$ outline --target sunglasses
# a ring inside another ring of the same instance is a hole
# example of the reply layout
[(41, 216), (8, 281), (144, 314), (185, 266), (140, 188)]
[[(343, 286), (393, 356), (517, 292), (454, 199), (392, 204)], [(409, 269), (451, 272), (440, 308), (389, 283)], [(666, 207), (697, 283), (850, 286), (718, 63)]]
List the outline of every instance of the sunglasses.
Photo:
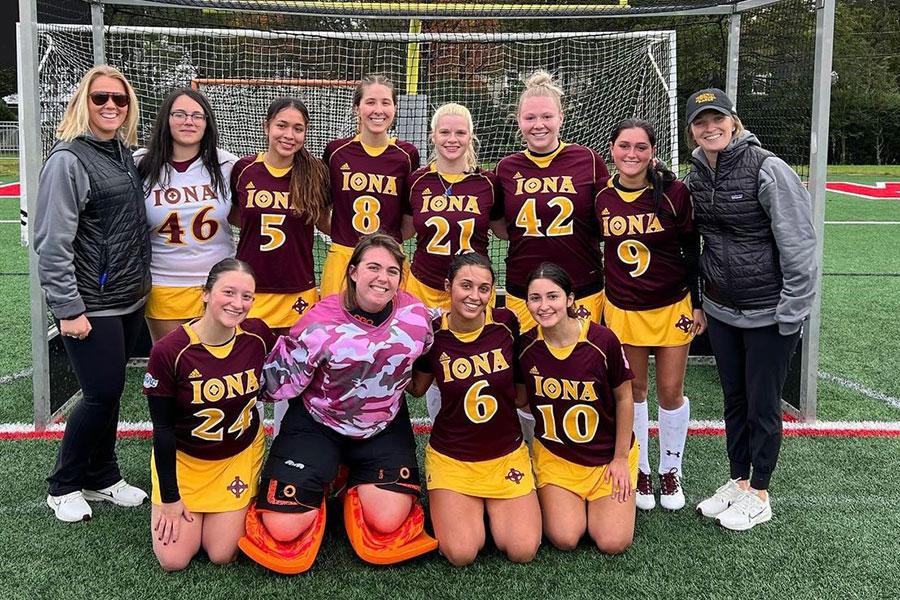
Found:
[(99, 107), (105, 105), (111, 98), (117, 107), (122, 108), (129, 105), (129, 98), (127, 94), (120, 93), (100, 92), (89, 93), (89, 96), (93, 104)]

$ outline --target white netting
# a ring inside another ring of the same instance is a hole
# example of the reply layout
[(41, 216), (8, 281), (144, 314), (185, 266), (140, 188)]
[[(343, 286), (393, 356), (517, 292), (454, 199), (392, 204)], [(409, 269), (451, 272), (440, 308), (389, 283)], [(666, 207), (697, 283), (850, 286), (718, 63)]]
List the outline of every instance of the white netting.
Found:
[[(617, 121), (634, 116), (647, 119), (658, 127), (658, 156), (677, 167), (677, 130), (674, 32), (497, 34), (452, 33), (274, 32), (247, 30), (110, 27), (105, 30), (107, 62), (121, 69), (134, 87), (139, 98), (141, 113), (139, 139), (146, 140), (162, 98), (174, 88), (193, 85), (207, 94), (216, 113), (224, 147), (240, 156), (263, 150), (262, 121), (269, 101), (283, 95), (298, 96), (309, 105), (312, 121), (307, 143), (313, 153), (320, 154), (328, 140), (354, 133), (351, 107), (352, 83), (369, 73), (383, 73), (394, 82), (400, 97), (396, 134), (417, 144), (425, 158), (428, 121), (434, 108), (447, 101), (461, 102), (471, 109), (480, 142), (479, 161), (490, 168), (502, 157), (522, 148), (513, 114), (526, 77), (541, 67), (554, 73), (565, 91), (563, 139), (590, 146), (607, 156), (608, 134)], [(48, 152), (53, 142), (53, 131), (80, 77), (92, 64), (92, 36), (88, 26), (40, 25), (43, 151)], [(499, 259), (503, 249), (493, 248)]]

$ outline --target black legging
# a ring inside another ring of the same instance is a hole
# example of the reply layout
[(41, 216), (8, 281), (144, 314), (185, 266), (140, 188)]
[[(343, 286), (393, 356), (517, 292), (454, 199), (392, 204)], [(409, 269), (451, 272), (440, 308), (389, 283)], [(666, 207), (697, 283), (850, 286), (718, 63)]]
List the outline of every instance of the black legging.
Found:
[(768, 489), (772, 473), (775, 468), (781, 445), (782, 434), (781, 397), (792, 357), (800, 338), (800, 332), (787, 336), (780, 335), (777, 325), (755, 328), (741, 328), (732, 326), (707, 315), (709, 339), (715, 356), (724, 396), (724, 413), (727, 449), (732, 479), (750, 479), (750, 486), (758, 490)]
[(92, 328), (90, 334), (83, 340), (67, 337), (61, 338), (82, 389), (83, 397), (69, 415), (54, 469), (48, 478), (50, 494), (57, 496), (83, 489), (95, 490), (110, 486), (122, 478), (117, 462), (115, 447), (120, 401), (125, 381), (126, 365), (143, 326), (144, 307), (126, 315), (106, 317), (88, 317)]

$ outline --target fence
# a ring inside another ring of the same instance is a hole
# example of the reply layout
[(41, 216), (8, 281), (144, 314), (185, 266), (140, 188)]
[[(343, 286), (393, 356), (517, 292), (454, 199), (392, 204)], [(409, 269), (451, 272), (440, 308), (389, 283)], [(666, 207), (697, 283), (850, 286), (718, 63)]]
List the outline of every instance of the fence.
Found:
[(14, 121), (0, 121), (0, 155), (18, 154), (19, 150), (19, 141), (18, 122)]

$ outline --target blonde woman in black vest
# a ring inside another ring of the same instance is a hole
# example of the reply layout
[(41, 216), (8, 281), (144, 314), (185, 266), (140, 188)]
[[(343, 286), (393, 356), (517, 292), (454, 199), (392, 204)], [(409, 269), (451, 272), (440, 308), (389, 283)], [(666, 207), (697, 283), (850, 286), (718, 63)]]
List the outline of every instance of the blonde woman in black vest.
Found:
[(772, 518), (768, 488), (782, 442), (781, 394), (791, 359), (801, 335), (802, 323), (811, 310), (815, 292), (815, 232), (812, 226), (810, 196), (795, 172), (782, 160), (762, 147), (757, 137), (744, 128), (728, 95), (713, 87), (694, 93), (687, 102), (688, 143), (695, 147), (687, 183), (694, 201), (694, 222), (704, 241), (700, 264), (703, 287), (703, 306), (724, 395), (724, 412), (730, 473), (728, 481), (698, 505), (697, 511), (731, 530), (747, 530)]
[(115, 450), (120, 398), (124, 386), (126, 363), (143, 326), (144, 304), (151, 285), (149, 244), (141, 179), (136, 170), (129, 147), (135, 145), (139, 110), (135, 93), (121, 72), (110, 66), (97, 66), (88, 71), (79, 84), (56, 131), (58, 140), (47, 159), (40, 178), (37, 202), (34, 248), (39, 256), (39, 279), (84, 396), (70, 414), (49, 483), (48, 504), (58, 519), (68, 522), (87, 520), (93, 515), (87, 500), (105, 500), (121, 506), (139, 506), (147, 497), (143, 491), (126, 483), (119, 470)]

